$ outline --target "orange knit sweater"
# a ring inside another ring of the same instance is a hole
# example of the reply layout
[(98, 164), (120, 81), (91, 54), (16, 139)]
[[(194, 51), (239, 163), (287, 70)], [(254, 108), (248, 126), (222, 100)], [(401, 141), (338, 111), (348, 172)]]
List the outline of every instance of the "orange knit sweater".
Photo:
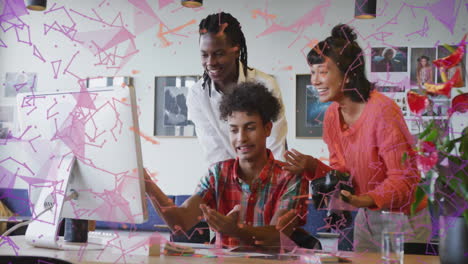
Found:
[[(373, 198), (376, 205), (369, 209), (387, 209), (409, 213), (414, 194), (420, 175), (416, 167), (415, 159), (411, 156), (406, 162), (402, 163), (402, 156), (406, 151), (409, 155), (413, 142), (413, 137), (409, 132), (401, 111), (394, 101), (377, 91), (373, 91), (360, 117), (352, 126), (348, 127), (340, 121), (339, 104), (335, 102), (330, 105), (325, 115), (323, 131), (323, 139), (327, 143), (330, 155), (330, 167), (320, 162), (315, 174), (309, 174), (312, 178), (321, 177), (332, 168), (341, 171), (351, 173), (354, 187), (357, 195), (367, 194)], [(427, 198), (419, 206), (418, 211), (427, 206)]]

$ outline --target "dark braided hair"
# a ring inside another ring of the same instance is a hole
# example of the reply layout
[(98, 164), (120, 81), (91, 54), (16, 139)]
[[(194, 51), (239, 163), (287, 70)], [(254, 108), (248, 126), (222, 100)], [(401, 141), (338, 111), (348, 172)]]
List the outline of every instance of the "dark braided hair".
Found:
[(365, 72), (365, 64), (364, 53), (361, 48), (355, 40), (357, 37), (352, 28), (345, 24), (338, 24), (332, 29), (331, 36), (320, 42), (308, 53), (307, 58), (309, 65), (320, 64), (325, 63), (326, 57), (331, 59), (337, 66), (344, 77), (344, 81), (348, 78), (349, 82), (344, 84), (344, 88), (343, 91), (345, 96), (350, 98), (354, 102), (364, 102), (368, 101), (371, 92), (374, 88), (374, 84), (368, 81)]
[[(241, 26), (237, 19), (228, 13), (220, 12), (222, 13), (218, 13), (209, 15), (204, 19), (200, 22), (199, 27), (200, 36), (207, 33), (218, 34), (222, 30), (226, 34), (227, 38), (232, 44), (234, 46), (239, 44), (240, 50), (240, 60), (243, 65), (244, 74), (247, 75), (247, 70), (251, 68), (249, 68), (247, 62), (247, 50), (246, 41), (243, 33), (241, 29)], [(202, 86), (204, 90), (205, 84), (208, 84), (209, 96), (211, 96), (211, 80), (205, 68), (203, 75), (203, 82)], [(226, 23), (226, 28), (222, 25)]]
[(275, 122), (277, 119), (282, 107), (279, 101), (262, 83), (254, 82), (242, 82), (242, 83), (234, 85), (234, 89), (229, 93), (223, 95), (221, 102), (219, 106), (221, 120), (226, 120), (234, 112), (246, 112), (249, 114), (258, 113), (260, 116), (264, 124), (270, 122)]

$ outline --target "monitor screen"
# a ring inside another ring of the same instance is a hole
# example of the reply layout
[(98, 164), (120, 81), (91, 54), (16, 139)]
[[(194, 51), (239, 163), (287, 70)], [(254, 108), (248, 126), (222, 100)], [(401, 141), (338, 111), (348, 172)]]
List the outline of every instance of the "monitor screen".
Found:
[[(30, 184), (32, 203), (45, 193), (48, 201), (57, 201), (57, 197), (67, 196), (72, 189), (77, 192), (78, 198), (64, 201), (60, 217), (131, 223), (141, 223), (147, 220), (140, 139), (138, 121), (138, 109), (136, 103), (134, 87), (116, 87), (108, 87), (93, 91), (21, 94), (17, 96), (20, 127), (25, 138), (30, 139), (30, 148), (24, 150), (30, 167), (36, 179), (34, 184)], [(64, 183), (58, 175), (70, 173), (66, 195), (58, 191)], [(45, 206), (35, 204), (33, 217), (41, 212)]]

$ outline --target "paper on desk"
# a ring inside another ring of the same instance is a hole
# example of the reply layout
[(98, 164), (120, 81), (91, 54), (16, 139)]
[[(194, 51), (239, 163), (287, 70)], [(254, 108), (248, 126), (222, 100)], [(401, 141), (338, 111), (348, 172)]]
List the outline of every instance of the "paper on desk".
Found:
[(197, 254), (208, 256), (229, 257), (247, 257), (245, 258), (252, 257), (267, 257), (272, 256), (274, 255), (261, 253), (251, 252), (232, 252), (228, 249), (198, 249), (194, 252)]
[(116, 232), (116, 235), (110, 238), (103, 239), (105, 249), (111, 249), (113, 253), (121, 254), (125, 254), (149, 256), (160, 256), (160, 245), (165, 240), (160, 234), (156, 232), (149, 235), (136, 232)]

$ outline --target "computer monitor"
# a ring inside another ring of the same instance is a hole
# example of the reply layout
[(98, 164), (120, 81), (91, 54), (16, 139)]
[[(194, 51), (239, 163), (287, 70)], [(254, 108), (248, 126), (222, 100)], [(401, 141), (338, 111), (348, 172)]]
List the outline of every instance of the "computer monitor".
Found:
[[(66, 248), (58, 239), (58, 226), (61, 218), (68, 218), (130, 223), (144, 223), (147, 219), (145, 193), (137, 107), (134, 87), (118, 86), (89, 91), (18, 94), (17, 99), (19, 124), (23, 134), (22, 138), (30, 141), (30, 148), (25, 150), (28, 165), (33, 171), (35, 180), (30, 180), (30, 187), (33, 206), (32, 213), (37, 219), (29, 224), (26, 234), (26, 240), (35, 246), (54, 248)], [(79, 197), (66, 201), (66, 199), (74, 190)], [(48, 205), (53, 205), (52, 209), (37, 217)]]

